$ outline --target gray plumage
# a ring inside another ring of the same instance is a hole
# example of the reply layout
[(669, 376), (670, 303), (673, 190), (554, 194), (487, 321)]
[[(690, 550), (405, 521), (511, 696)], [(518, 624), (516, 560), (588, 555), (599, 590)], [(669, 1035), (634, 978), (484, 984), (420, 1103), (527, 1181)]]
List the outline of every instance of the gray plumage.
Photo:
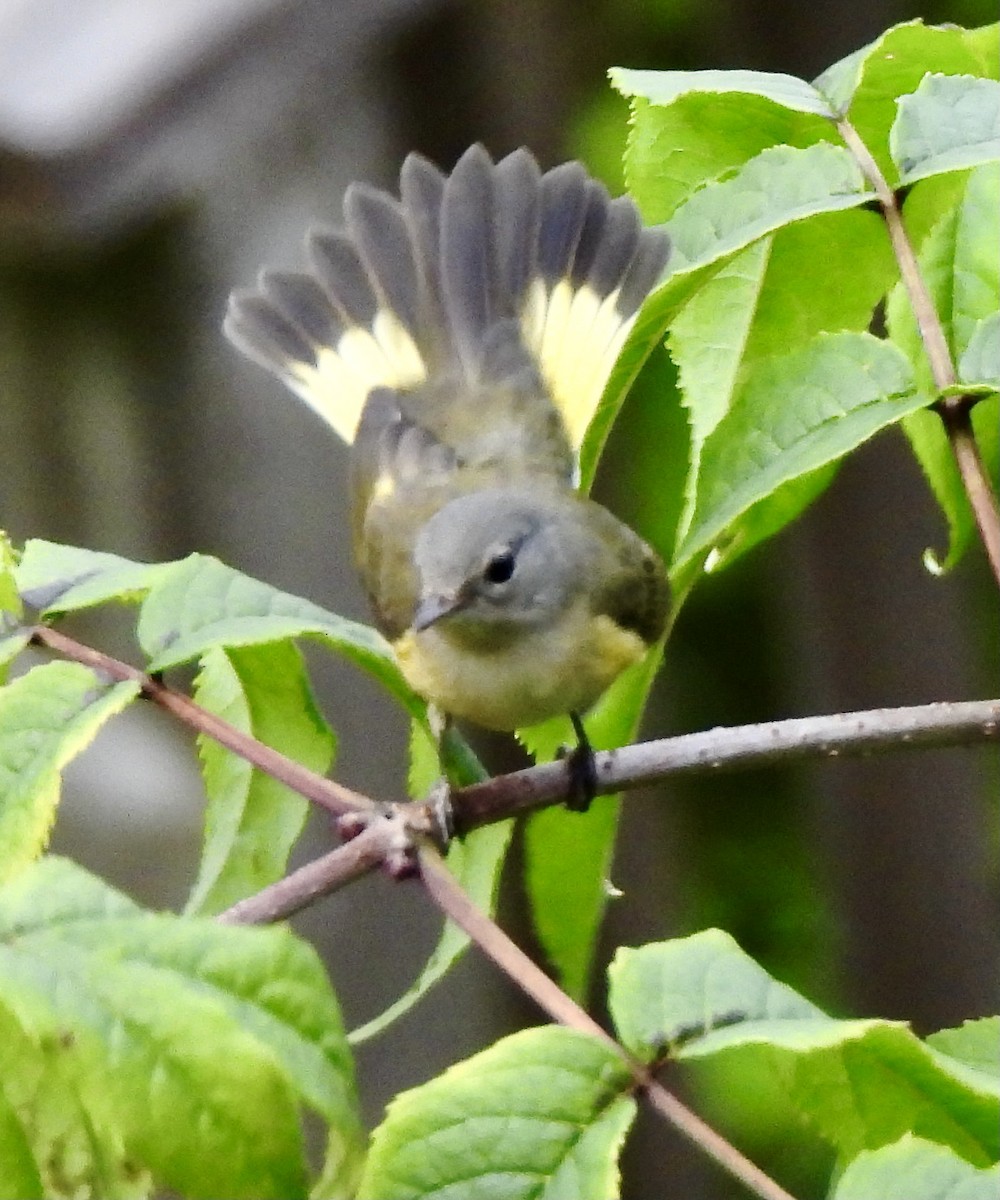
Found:
[(495, 164), (481, 146), (472, 146), (447, 177), (420, 155), (408, 155), (400, 173), (400, 200), (364, 185), (352, 185), (344, 197), (345, 231), (316, 231), (307, 238), (310, 273), (265, 272), (255, 292), (234, 292), (224, 328), (238, 345), (292, 386), (352, 444), (354, 554), (381, 628), (394, 639), (409, 629), (421, 585), (413, 547), (433, 517), (454, 505), (459, 525), (478, 510), (477, 494), (502, 487), (536, 502), (557, 521), (579, 522), (584, 567), (591, 553), (604, 583), (592, 593), (596, 610), (648, 642), (659, 636), (666, 608), (666, 581), (661, 562), (644, 543), (603, 509), (572, 491), (575, 452), (634, 316), (668, 261), (669, 240), (661, 230), (644, 230), (632, 200), (615, 199), (576, 162), (542, 173), (533, 157), (521, 148)]
[(371, 330), (377, 311), (390, 310), (412, 337), (429, 375), (451, 370), (475, 378), (484, 343), (497, 323), (521, 320), (533, 280), (542, 279), (550, 289), (562, 277), (603, 297), (622, 287), (616, 308), (625, 318), (633, 315), (665, 266), (670, 244), (662, 230), (643, 230), (631, 199), (614, 199), (576, 163), (566, 163), (542, 175), (533, 157), (521, 148), (495, 165), (481, 146), (473, 146), (447, 177), (420, 155), (408, 155), (400, 174), (401, 202), (365, 185), (352, 185), (345, 197), (346, 232), (318, 230), (307, 238), (311, 276), (285, 272), (263, 276), (259, 292), (234, 292), (225, 324), (228, 335), (251, 356), (287, 379), (297, 362), (314, 365), (321, 346), (336, 348), (336, 338), (350, 327)]

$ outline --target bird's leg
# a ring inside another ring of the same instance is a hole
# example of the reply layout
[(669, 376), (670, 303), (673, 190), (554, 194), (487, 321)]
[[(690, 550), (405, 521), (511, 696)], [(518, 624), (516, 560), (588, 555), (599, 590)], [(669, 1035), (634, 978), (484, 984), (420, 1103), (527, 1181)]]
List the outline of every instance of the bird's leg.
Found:
[(598, 781), (594, 752), (579, 714), (572, 711), (569, 715), (577, 738), (577, 746), (565, 756), (569, 779), (569, 790), (565, 806), (571, 811), (583, 813), (587, 811), (596, 794)]
[(436, 745), (441, 774), (431, 786), (424, 803), (435, 827), (437, 843), (445, 850), (454, 834), (454, 815), (451, 800), (451, 784), (448, 774), (448, 759), (447, 740), (452, 727), (452, 720), (449, 714), (432, 704), (428, 708), (428, 722)]

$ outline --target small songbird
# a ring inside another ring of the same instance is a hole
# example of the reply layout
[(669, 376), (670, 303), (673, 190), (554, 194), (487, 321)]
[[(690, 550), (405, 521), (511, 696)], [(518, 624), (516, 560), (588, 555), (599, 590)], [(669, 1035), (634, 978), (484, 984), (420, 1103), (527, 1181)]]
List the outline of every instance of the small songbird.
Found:
[(315, 231), (308, 237), (309, 273), (264, 272), (256, 290), (234, 292), (224, 326), (230, 339), (307, 401), (352, 447), (353, 544), (356, 562), (380, 628), (393, 644), (401, 671), (415, 691), (443, 712), (491, 729), (513, 730), (562, 713), (577, 716), (662, 635), (668, 608), (668, 585), (662, 560), (631, 529), (574, 488), (579, 445), (640, 306), (665, 269), (670, 245), (665, 232), (644, 228), (630, 198), (615, 199), (576, 162), (543, 173), (523, 148), (494, 164), (482, 146), (473, 146), (447, 176), (418, 154), (408, 156), (401, 170), (401, 199), (357, 183), (346, 191), (344, 231)]

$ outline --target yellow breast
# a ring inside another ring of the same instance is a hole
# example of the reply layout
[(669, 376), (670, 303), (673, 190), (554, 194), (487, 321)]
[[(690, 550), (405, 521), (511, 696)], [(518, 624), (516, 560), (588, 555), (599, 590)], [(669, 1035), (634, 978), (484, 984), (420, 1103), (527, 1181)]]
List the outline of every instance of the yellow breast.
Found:
[(490, 729), (509, 730), (530, 725), (557, 715), (586, 710), (624, 668), (640, 659), (648, 647), (638, 635), (619, 626), (607, 615), (593, 616), (583, 603), (575, 605), (549, 629), (528, 629), (499, 648), (470, 647), (450, 636), (446, 621), (416, 633), (409, 631), (394, 644), (402, 675), (416, 692), (446, 712)]

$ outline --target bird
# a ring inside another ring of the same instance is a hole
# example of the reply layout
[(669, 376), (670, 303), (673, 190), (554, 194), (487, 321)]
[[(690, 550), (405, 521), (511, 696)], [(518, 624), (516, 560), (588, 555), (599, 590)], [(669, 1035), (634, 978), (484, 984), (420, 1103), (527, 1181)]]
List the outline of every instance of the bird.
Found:
[[(645, 299), (665, 272), (671, 246), (665, 230), (644, 227), (634, 201), (611, 194), (576, 161), (544, 171), (523, 147), (495, 162), (479, 143), (466, 151), (448, 175), (419, 153), (407, 155), (400, 172), (399, 196), (356, 182), (345, 192), (343, 229), (315, 228), (306, 239), (308, 271), (264, 270), (255, 287), (232, 292), (223, 330), (241, 351), (283, 381), (349, 444), (353, 556), (378, 628), (389, 640), (407, 684), (440, 714), (493, 730), (516, 730), (569, 714), (585, 755), (590, 753), (581, 716), (625, 668), (641, 659), (663, 634), (670, 604), (664, 561), (634, 530), (577, 488), (579, 448), (618, 355)], [(593, 791), (592, 762), (582, 791)]]

